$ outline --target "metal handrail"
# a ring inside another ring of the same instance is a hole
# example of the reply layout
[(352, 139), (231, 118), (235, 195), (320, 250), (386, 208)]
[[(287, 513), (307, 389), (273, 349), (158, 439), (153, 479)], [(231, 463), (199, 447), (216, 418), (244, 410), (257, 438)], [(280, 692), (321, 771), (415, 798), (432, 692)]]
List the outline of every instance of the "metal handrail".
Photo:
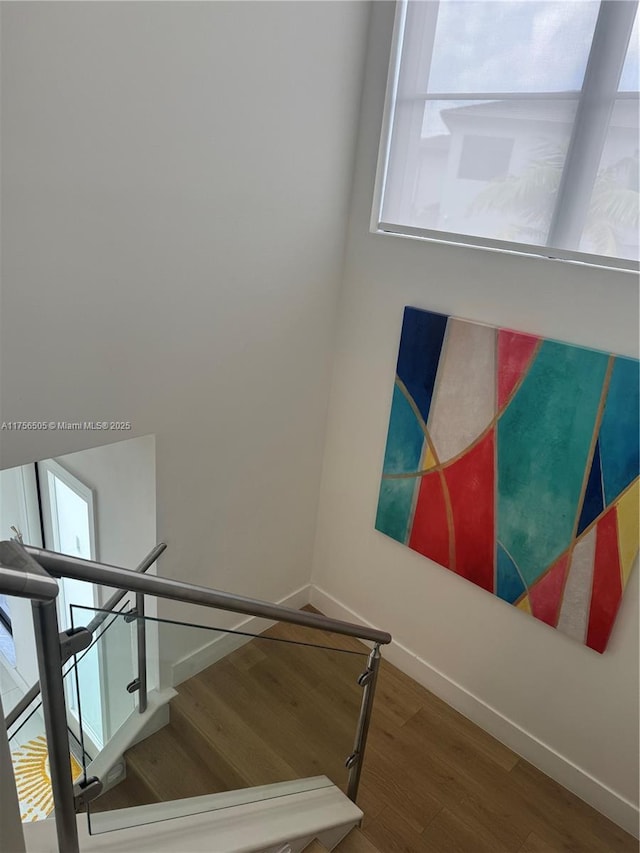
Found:
[[(40, 682), (36, 681), (6, 716), (5, 721), (7, 729), (11, 728), (40, 693)], [(105, 620), (118, 604), (127, 594), (128, 590), (120, 589), (110, 597), (101, 609), (86, 627), (87, 631), (92, 634)], [(161, 542), (157, 544), (132, 572), (141, 573), (146, 572), (166, 549), (166, 544)], [(54, 597), (50, 593), (57, 595), (58, 589), (57, 583), (43, 571), (42, 576), (37, 578), (38, 582), (42, 584), (42, 590), (49, 592), (48, 598)], [(15, 560), (20, 558), (20, 552), (24, 549), (28, 554), (31, 549), (23, 545), (10, 549), (11, 559), (15, 564)], [(16, 569), (3, 565), (2, 580), (4, 586), (11, 574), (22, 574)], [(21, 596), (30, 598), (43, 597), (34, 594), (31, 586)], [(14, 545), (12, 541), (0, 542), (0, 563), (6, 562), (2, 559), (3, 551), (2, 545)], [(55, 593), (51, 585), (55, 583)]]
[[(63, 555), (13, 542), (1, 542), (0, 547), (0, 592), (15, 590), (15, 594), (32, 599), (32, 605), (45, 730), (49, 751), (50, 772), (59, 850), (63, 853), (79, 853), (76, 807), (101, 791), (100, 779), (85, 780), (92, 793), (74, 791), (68, 754), (66, 710), (62, 670), (63, 662), (55, 599), (58, 589), (53, 577), (66, 577), (119, 588), (106, 604), (116, 605), (128, 591), (136, 592), (138, 624), (144, 626), (144, 594), (305, 626), (374, 642), (365, 671), (357, 681), (364, 688), (353, 752), (346, 761), (349, 771), (348, 796), (355, 801), (366, 743), (380, 658), (379, 645), (391, 643), (391, 635), (386, 632), (270, 603), (165, 578), (150, 576), (113, 566)], [(144, 632), (138, 646), (140, 680), (146, 681)], [(28, 577), (20, 586), (15, 569)], [(162, 552), (166, 546), (162, 543), (148, 556)], [(109, 615), (103, 613), (98, 624)]]
[(388, 632), (292, 608), (188, 583), (157, 576), (140, 575), (130, 570), (106, 564), (60, 554), (40, 548), (25, 545), (25, 550), (48, 572), (53, 576), (70, 578), (188, 603), (193, 603), (222, 610), (295, 624), (370, 641), (384, 645), (389, 644), (393, 638)]
[(15, 540), (0, 541), (0, 565), (2, 569), (2, 593), (14, 596), (45, 601), (53, 599), (58, 595), (58, 584), (36, 563), (25, 556), (24, 547)]

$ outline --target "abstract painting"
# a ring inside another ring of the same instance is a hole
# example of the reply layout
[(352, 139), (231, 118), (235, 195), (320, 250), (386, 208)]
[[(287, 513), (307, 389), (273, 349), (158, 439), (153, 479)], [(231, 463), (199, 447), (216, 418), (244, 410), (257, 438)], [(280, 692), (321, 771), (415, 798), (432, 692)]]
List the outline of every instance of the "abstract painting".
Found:
[(404, 315), (375, 528), (480, 587), (601, 653), (606, 647), (638, 550), (639, 504), (640, 364), (637, 360), (408, 307)]

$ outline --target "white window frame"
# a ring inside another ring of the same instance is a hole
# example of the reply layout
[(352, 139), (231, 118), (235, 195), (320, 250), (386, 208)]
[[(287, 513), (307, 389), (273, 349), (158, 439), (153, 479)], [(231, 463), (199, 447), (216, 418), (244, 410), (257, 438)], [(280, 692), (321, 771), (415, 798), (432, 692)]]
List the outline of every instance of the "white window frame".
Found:
[(45, 482), (41, 484), (41, 497), (43, 504), (43, 521), (45, 540), (52, 544), (47, 546), (60, 553), (60, 545), (57, 527), (53, 522), (57, 515), (56, 494), (49, 489), (48, 474), (50, 473), (62, 482), (87, 504), (88, 510), (90, 549), (90, 559), (97, 560), (96, 524), (94, 498), (94, 491), (53, 459), (47, 459), (37, 463), (39, 474)]
[[(95, 491), (53, 459), (46, 459), (36, 463), (40, 480), (40, 489), (45, 546), (57, 552), (61, 552), (57, 523), (57, 510), (55, 490), (50, 488), (49, 474), (60, 480), (87, 504), (89, 535), (90, 560), (98, 560), (96, 526)], [(95, 732), (87, 720), (83, 718), (83, 731), (80, 730), (80, 712), (75, 673), (65, 677), (65, 692), (68, 710), (67, 723), (79, 743), (84, 743), (94, 755), (98, 753), (105, 742), (108, 722), (106, 703), (101, 699), (102, 733)], [(64, 579), (60, 579), (57, 600), (58, 615), (62, 625), (65, 625), (70, 617), (70, 607), (73, 602), (67, 600), (67, 592)], [(100, 696), (104, 697), (106, 688), (104, 676), (103, 644), (99, 644), (97, 649), (98, 657), (98, 677), (100, 688)], [(92, 607), (99, 608), (98, 585), (87, 583), (91, 589), (93, 598)]]
[[(402, 48), (409, 0), (397, 0), (374, 190), (370, 232), (377, 234), (386, 234), (447, 244), (578, 263), (636, 273), (640, 264), (634, 260), (587, 253), (549, 245), (543, 246), (396, 224), (382, 219), (382, 205), (386, 187), (396, 95), (402, 82), (400, 78)], [(550, 240), (554, 234), (566, 240), (566, 223), (558, 220), (557, 211), (561, 209), (564, 199), (567, 208), (577, 182), (578, 170), (590, 169), (597, 170), (609, 123), (610, 113), (605, 124), (600, 111), (600, 126), (594, 133), (587, 117), (587, 108), (591, 100), (601, 98), (616, 73), (615, 67), (603, 68), (608, 64), (604, 49), (613, 37), (619, 44), (630, 30), (629, 22), (602, 9), (607, 5), (606, 0), (601, 0), (601, 10), (598, 17), (581, 92), (554, 93), (544, 96), (570, 98), (579, 101), (566, 159), (550, 232)], [(422, 123), (424, 104), (427, 99), (423, 93), (416, 94), (415, 85), (408, 95), (416, 105), (405, 121)], [(434, 13), (438, 0), (422, 1), (420, 14), (422, 26), (427, 16)], [(405, 75), (417, 80), (418, 67), (424, 67), (424, 58), (419, 58)], [(455, 93), (455, 100), (479, 99), (479, 93)], [(428, 100), (440, 100), (453, 96), (448, 93), (429, 93)], [(481, 93), (483, 99), (503, 98), (510, 93)], [(417, 174), (417, 170), (409, 168), (414, 157), (410, 149), (408, 156), (409, 166), (406, 171), (409, 176)], [(592, 183), (581, 186), (581, 195), (588, 190), (590, 199)], [(637, 97), (637, 92), (623, 92), (616, 97)], [(637, 8), (639, 2), (630, 0), (625, 6)], [(516, 93), (519, 98), (526, 98), (528, 94)], [(618, 57), (621, 68), (625, 57)], [(402, 192), (402, 187), (395, 187), (393, 191)], [(418, 139), (409, 133), (408, 140)]]

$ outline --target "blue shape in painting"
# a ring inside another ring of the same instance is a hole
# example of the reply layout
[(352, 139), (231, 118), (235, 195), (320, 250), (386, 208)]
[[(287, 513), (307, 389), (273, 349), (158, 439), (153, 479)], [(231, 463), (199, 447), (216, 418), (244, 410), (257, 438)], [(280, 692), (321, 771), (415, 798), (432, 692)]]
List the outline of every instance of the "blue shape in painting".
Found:
[(639, 413), (640, 399), (640, 362), (622, 357), (615, 357), (613, 368), (599, 435), (600, 442), (602, 473), (606, 506), (611, 504), (617, 497), (638, 475), (640, 460), (640, 417)]
[(406, 307), (405, 309), (397, 367), (397, 374), (413, 399), (425, 423), (428, 418), (438, 365), (447, 323), (448, 316)]
[(578, 536), (601, 514), (604, 508), (604, 501), (602, 485), (602, 478), (600, 452), (600, 443), (598, 439), (595, 447), (593, 459), (587, 484), (577, 531)]
[(500, 598), (510, 603), (514, 603), (527, 591), (524, 583), (512, 559), (499, 542), (497, 544), (497, 550), (496, 595)]

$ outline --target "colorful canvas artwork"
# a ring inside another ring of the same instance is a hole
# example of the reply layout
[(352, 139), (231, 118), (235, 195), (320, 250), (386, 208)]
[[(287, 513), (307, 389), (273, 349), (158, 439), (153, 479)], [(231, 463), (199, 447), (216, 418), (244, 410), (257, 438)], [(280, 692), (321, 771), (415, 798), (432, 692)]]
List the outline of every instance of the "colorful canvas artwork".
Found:
[(639, 507), (640, 363), (636, 360), (412, 308), (405, 308), (376, 522), (376, 529), (601, 653), (606, 647), (638, 549)]

